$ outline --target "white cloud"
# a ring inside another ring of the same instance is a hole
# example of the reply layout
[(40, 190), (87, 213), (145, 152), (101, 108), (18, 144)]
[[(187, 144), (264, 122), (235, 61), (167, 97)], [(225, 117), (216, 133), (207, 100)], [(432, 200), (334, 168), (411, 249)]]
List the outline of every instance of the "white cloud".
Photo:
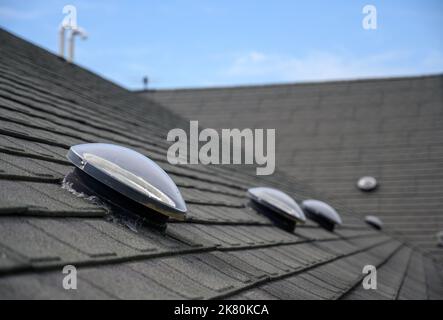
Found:
[(325, 80), (348, 79), (402, 75), (434, 73), (443, 71), (443, 65), (442, 54), (438, 52), (432, 52), (419, 59), (408, 53), (390, 52), (358, 57), (346, 54), (338, 54), (326, 52), (312, 52), (304, 56), (292, 56), (271, 54), (255, 51), (235, 57), (229, 66), (221, 73), (221, 77), (226, 80), (234, 81), (267, 82), (300, 81)]

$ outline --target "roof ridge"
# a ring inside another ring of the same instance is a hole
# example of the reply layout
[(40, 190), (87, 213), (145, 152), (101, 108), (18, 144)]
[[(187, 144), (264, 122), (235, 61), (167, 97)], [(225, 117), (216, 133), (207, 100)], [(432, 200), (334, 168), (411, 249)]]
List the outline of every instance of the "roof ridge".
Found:
[(396, 81), (407, 80), (422, 79), (443, 77), (443, 73), (428, 73), (430, 74), (408, 75), (404, 75), (381, 77), (372, 77), (349, 79), (323, 80), (311, 81), (289, 82), (262, 84), (250, 84), (228, 85), (201, 87), (192, 87), (156, 89), (155, 88), (149, 89), (134, 90), (131, 92), (140, 93), (154, 93), (181, 92), (204, 91), (210, 91), (248, 89), (261, 89), (279, 87), (295, 87), (300, 86), (323, 85), (328, 85), (337, 84), (344, 85), (353, 83), (387, 81)]

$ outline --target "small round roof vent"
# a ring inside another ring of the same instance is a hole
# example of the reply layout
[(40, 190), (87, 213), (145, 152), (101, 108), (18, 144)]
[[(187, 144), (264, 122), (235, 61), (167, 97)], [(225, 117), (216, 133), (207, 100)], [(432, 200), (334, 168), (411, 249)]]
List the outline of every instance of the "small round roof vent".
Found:
[(323, 202), (318, 200), (309, 199), (302, 202), (302, 207), (307, 217), (316, 222), (321, 226), (327, 230), (333, 231), (336, 225), (342, 224), (341, 218), (334, 208)]
[(359, 179), (357, 183), (357, 187), (361, 190), (367, 192), (372, 191), (376, 189), (378, 185), (377, 181), (374, 177), (370, 176), (364, 176)]
[(110, 144), (98, 143), (91, 143), (72, 146), (68, 152), (67, 157), (76, 167), (89, 176), (118, 193), (140, 204), (164, 215), (181, 220), (185, 219), (187, 210), (186, 205), (176, 185), (166, 172), (150, 159), (135, 151), (124, 147)]
[(261, 187), (257, 187), (248, 189), (248, 195), (252, 201), (251, 205), (258, 211), (264, 214), (281, 227), (286, 230), (290, 231), (294, 230), (296, 223), (303, 223), (307, 220), (303, 212), (303, 211), (294, 199), (282, 191), (273, 188)]
[(371, 226), (378, 230), (381, 230), (383, 226), (383, 222), (377, 216), (371, 215), (367, 215), (365, 218), (365, 222)]

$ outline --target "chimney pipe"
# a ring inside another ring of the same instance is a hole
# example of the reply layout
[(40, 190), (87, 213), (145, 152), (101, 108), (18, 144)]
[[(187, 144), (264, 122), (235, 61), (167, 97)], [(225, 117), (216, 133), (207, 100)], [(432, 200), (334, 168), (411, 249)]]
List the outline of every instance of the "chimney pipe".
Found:
[(63, 58), (64, 58), (65, 40), (65, 27), (62, 25), (60, 25), (59, 32), (59, 56)]
[(69, 37), (68, 43), (69, 47), (68, 58), (67, 57), (68, 62), (72, 62), (74, 57), (74, 48), (75, 44), (74, 39), (74, 35), (75, 35), (73, 30), (72, 30)]
[(69, 39), (69, 43), (68, 62), (73, 62), (74, 57), (75, 45), (75, 36), (79, 35), (82, 39), (86, 39), (87, 37), (87, 35), (85, 31), (81, 28), (74, 28), (76, 29), (72, 29), (70, 35)]

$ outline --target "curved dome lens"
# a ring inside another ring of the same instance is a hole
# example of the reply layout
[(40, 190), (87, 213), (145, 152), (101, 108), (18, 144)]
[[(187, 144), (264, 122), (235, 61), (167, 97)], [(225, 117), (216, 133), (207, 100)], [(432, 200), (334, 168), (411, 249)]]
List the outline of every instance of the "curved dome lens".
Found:
[(376, 229), (381, 230), (383, 226), (383, 224), (381, 220), (376, 216), (370, 215), (369, 215), (365, 217), (365, 222), (370, 225)]
[(314, 200), (310, 199), (311, 200), (306, 200), (302, 202), (302, 206), (306, 213), (308, 217), (317, 222), (321, 225), (327, 229), (332, 231), (335, 225), (339, 225), (343, 223), (340, 216), (334, 208), (324, 202), (318, 200)]
[(249, 188), (248, 193), (251, 199), (268, 208), (282, 215), (291, 220), (298, 222), (305, 222), (306, 218), (302, 210), (293, 198), (281, 191), (276, 189), (264, 187), (259, 187), (255, 188)]
[(70, 161), (77, 167), (95, 179), (127, 197), (150, 208), (172, 217), (183, 220), (187, 211), (185, 203), (176, 185), (166, 172), (150, 159), (135, 151), (124, 147), (110, 144), (96, 143), (82, 144), (71, 147), (67, 156)]

